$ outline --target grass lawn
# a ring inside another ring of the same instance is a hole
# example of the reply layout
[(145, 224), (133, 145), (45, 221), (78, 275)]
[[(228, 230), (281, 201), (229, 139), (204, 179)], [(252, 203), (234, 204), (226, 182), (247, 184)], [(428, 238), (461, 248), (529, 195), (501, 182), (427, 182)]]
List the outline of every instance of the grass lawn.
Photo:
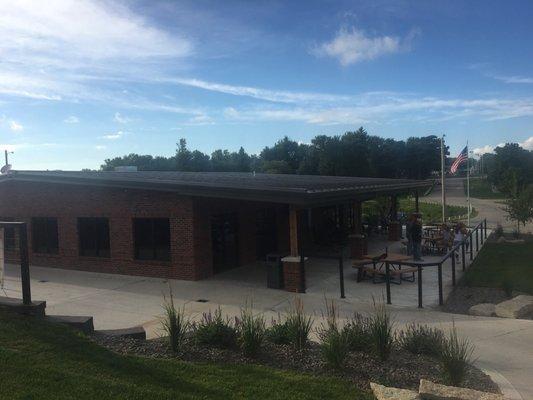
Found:
[(525, 235), (525, 243), (521, 244), (505, 243), (486, 243), (473, 263), (467, 271), (464, 277), (465, 284), (469, 286), (498, 287), (509, 285), (515, 290), (533, 294), (533, 235)]
[(356, 389), (352, 384), (334, 378), (318, 377), (256, 366), (223, 365), (187, 363), (174, 360), (160, 360), (118, 355), (98, 346), (70, 329), (31, 318), (16, 315), (0, 310), (0, 366), (1, 398), (5, 400), (14, 399), (99, 399), (239, 399), (351, 399), (368, 400), (373, 397)]
[[(422, 214), (422, 217), (425, 223), (432, 222), (440, 222), (442, 218), (442, 208), (441, 204), (433, 203), (419, 202), (419, 209)], [(467, 214), (468, 208), (465, 206), (446, 205), (446, 215), (448, 219), (454, 220)], [(409, 214), (415, 211), (415, 201), (412, 199), (406, 198), (404, 199), (400, 199), (399, 206), (400, 210)], [(473, 207), (471, 217), (477, 216), (477, 212)]]
[[(485, 179), (475, 178), (470, 178), (470, 193), (471, 197), (475, 198), (484, 199), (505, 199), (506, 197), (505, 195), (499, 192), (493, 193), (491, 184)], [(464, 184), (465, 196), (467, 192), (467, 184), (465, 179)]]
[[(422, 214), (422, 216), (424, 223), (429, 223), (431, 222), (440, 223), (442, 216), (442, 208), (440, 204), (436, 203), (419, 202), (419, 209)], [(449, 219), (454, 220), (467, 214), (467, 206), (462, 206), (446, 205), (446, 214)], [(415, 211), (415, 201), (411, 198), (399, 198), (399, 211), (409, 214)], [(380, 203), (375, 200), (370, 200), (363, 203), (363, 213), (367, 215), (379, 215), (379, 211)], [(477, 216), (477, 212), (473, 207), (471, 217)]]

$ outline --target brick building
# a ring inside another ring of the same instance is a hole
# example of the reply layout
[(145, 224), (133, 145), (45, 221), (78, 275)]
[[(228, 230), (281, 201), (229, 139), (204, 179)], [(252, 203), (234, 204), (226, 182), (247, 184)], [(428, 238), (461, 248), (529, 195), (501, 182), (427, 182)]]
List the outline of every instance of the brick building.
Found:
[[(250, 263), (272, 252), (298, 257), (302, 220), (309, 228), (314, 209), (335, 206), (355, 213), (354, 218), (360, 220), (360, 202), (381, 195), (396, 195), (419, 190), (428, 186), (427, 181), (362, 178), (234, 173), (139, 172), (109, 172), (13, 171), (0, 177), (0, 220), (26, 222), (28, 226), (29, 257), (32, 265), (101, 272), (193, 280), (202, 279), (229, 268)], [(16, 232), (8, 230), (5, 234), (6, 259), (17, 259)]]

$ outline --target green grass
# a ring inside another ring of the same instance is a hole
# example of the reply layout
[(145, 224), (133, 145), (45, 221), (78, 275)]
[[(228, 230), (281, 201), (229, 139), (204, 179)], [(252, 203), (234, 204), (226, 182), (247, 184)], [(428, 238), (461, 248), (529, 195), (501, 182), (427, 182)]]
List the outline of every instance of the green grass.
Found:
[(494, 243), (490, 242), (485, 244), (472, 265), (467, 271), (464, 277), (465, 284), (469, 286), (479, 286), (486, 287), (505, 288), (505, 285), (510, 285), (512, 289), (528, 293), (533, 295), (533, 235), (526, 235), (524, 244), (506, 243)]
[[(442, 208), (441, 204), (433, 203), (419, 202), (419, 207), (424, 223), (435, 222), (440, 222), (442, 218)], [(448, 219), (455, 220), (467, 214), (467, 206), (462, 206), (446, 205), (446, 215)], [(415, 200), (408, 198), (400, 199), (399, 206), (400, 211), (402, 211), (408, 214), (415, 211)], [(472, 218), (477, 216), (477, 212), (473, 207), (471, 215)]]
[(223, 364), (189, 363), (171, 359), (162, 360), (117, 355), (91, 342), (82, 336), (65, 327), (54, 325), (32, 318), (15, 315), (0, 310), (0, 367), (1, 396), (2, 400), (19, 399), (99, 399), (249, 399), (320, 399), (325, 398), (370, 400), (371, 396), (355, 388), (353, 384), (331, 377), (319, 377), (257, 366)]
[[(440, 204), (436, 203), (419, 202), (419, 210), (422, 214), (423, 223), (440, 223), (442, 218), (442, 208)], [(446, 214), (448, 219), (453, 221), (466, 215), (468, 207), (464, 206), (446, 205)], [(363, 213), (367, 215), (379, 215), (379, 209), (382, 205), (381, 203), (375, 200), (368, 200), (363, 203)], [(415, 211), (415, 202), (413, 198), (399, 198), (399, 211), (409, 214)], [(477, 211), (473, 207), (471, 217), (477, 216)]]
[[(486, 179), (476, 178), (470, 178), (470, 193), (471, 197), (475, 198), (484, 199), (504, 199), (507, 197), (502, 193), (498, 192), (494, 193), (491, 185)], [(467, 183), (465, 179), (464, 184), (465, 196), (467, 193)]]

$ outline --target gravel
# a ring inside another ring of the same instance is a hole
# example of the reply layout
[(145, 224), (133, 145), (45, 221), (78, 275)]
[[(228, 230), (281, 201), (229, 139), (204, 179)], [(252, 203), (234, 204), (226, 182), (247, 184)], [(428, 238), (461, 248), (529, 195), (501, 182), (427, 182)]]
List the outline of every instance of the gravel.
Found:
[[(438, 383), (444, 383), (436, 360), (426, 356), (414, 355), (402, 350), (393, 351), (388, 361), (383, 362), (373, 355), (363, 352), (350, 352), (345, 366), (342, 371), (336, 371), (329, 368), (322, 360), (318, 344), (313, 342), (305, 350), (297, 351), (290, 346), (284, 345), (275, 345), (269, 342), (265, 342), (261, 351), (255, 358), (246, 357), (239, 349), (221, 349), (205, 346), (199, 346), (190, 341), (185, 344), (183, 349), (177, 356), (172, 353), (165, 338), (152, 339), (147, 341), (94, 334), (92, 337), (95, 342), (117, 353), (154, 358), (177, 358), (183, 361), (192, 362), (205, 362), (243, 364), (257, 364), (270, 367), (314, 374), (334, 376), (351, 381), (358, 387), (364, 390), (370, 390), (369, 382), (373, 381), (384, 385), (417, 390), (421, 377)], [(498, 387), (488, 376), (478, 369), (471, 366), (464, 387), (488, 392), (499, 393)]]

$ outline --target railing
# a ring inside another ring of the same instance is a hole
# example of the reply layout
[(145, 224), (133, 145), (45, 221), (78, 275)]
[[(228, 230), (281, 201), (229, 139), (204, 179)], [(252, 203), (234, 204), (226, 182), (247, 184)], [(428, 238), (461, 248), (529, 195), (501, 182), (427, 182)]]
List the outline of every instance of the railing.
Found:
[[(451, 258), (452, 277), (452, 285), (455, 286), (456, 282), (456, 253), (460, 250), (463, 272), (466, 267), (466, 258), (467, 246), (470, 245), (468, 250), (470, 261), (474, 260), (474, 242), (476, 255), (479, 251), (479, 246), (483, 244), (487, 237), (487, 222), (485, 218), (473, 228), (462, 242), (455, 245), (438, 261), (424, 262), (413, 261), (395, 262), (396, 265), (413, 267), (417, 268), (418, 298), (418, 307), (423, 308), (423, 287), (422, 272), (424, 268), (437, 266), (438, 275), (438, 289), (439, 305), (443, 305), (444, 301), (443, 294), (443, 280), (442, 271), (443, 265), (447, 260)], [(392, 304), (391, 297), (391, 287), (390, 264), (386, 261), (385, 266), (386, 300), (388, 304)], [(339, 257), (339, 281), (341, 298), (345, 298), (344, 281), (343, 258)]]

